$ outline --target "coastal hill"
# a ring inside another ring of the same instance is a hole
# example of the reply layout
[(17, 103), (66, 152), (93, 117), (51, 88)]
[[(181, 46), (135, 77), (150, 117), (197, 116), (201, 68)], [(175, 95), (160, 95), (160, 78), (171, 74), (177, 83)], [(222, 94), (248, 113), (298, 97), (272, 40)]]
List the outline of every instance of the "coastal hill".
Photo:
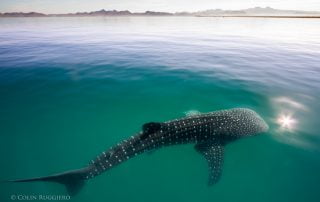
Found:
[(25, 13), (21, 12), (13, 12), (11, 13), (0, 13), (0, 17), (46, 17), (47, 15), (45, 14), (34, 12)]
[(103, 9), (98, 11), (86, 12), (82, 12), (62, 14), (46, 14), (35, 12), (30, 12), (26, 13), (20, 12), (0, 13), (0, 17), (66, 17), (89, 16), (187, 16), (210, 17), (214, 17), (219, 16), (230, 17), (234, 16), (241, 17), (247, 17), (251, 16), (262, 17), (295, 17), (320, 17), (320, 11), (310, 11), (288, 10), (284, 10), (276, 9), (269, 7), (261, 8), (263, 7), (254, 7), (256, 8), (251, 8), (239, 10), (232, 10), (212, 9), (203, 11), (193, 12), (178, 12), (174, 13), (164, 12), (149, 11), (138, 13), (131, 12), (127, 10), (122, 11), (112, 10), (105, 10)]

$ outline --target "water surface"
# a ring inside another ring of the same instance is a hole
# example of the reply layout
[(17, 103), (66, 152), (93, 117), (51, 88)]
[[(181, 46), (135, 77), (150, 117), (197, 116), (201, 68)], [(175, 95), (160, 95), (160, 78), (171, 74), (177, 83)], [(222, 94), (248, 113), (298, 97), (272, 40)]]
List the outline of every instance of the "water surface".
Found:
[[(273, 201), (308, 202), (319, 201), (320, 169), (319, 102), (320, 88), (320, 21), (316, 19), (284, 19), (165, 17), (85, 17), (81, 18), (0, 18), (0, 139), (1, 179), (41, 176), (84, 166), (99, 153), (140, 130), (142, 124), (152, 121), (164, 121), (184, 116), (193, 111), (205, 112), (236, 107), (247, 107), (256, 111), (270, 124), (270, 131), (263, 135), (238, 141), (226, 147), (223, 174), (220, 182), (212, 187), (207, 187), (207, 165), (203, 158), (195, 152), (192, 145), (176, 146), (162, 149), (149, 155), (142, 155), (123, 164), (88, 182), (79, 195), (72, 197), (71, 201), (129, 201), (133, 202), (194, 201)], [(11, 194), (29, 196), (41, 194), (66, 195), (62, 186), (48, 183), (27, 184), (0, 184), (0, 201), (10, 201)], [(291, 118), (290, 127), (281, 127), (279, 120), (283, 116)]]

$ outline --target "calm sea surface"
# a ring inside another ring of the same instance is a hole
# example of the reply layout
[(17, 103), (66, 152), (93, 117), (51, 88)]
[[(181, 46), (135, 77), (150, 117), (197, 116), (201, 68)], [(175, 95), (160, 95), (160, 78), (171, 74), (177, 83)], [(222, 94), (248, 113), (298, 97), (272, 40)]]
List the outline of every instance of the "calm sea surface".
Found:
[[(320, 104), (320, 19), (278, 19), (170, 17), (98, 17), (84, 18), (0, 18), (0, 156), (1, 166), (0, 179), (10, 179), (40, 176), (82, 167), (98, 154), (113, 145), (139, 131), (142, 124), (152, 121), (164, 121), (185, 116), (194, 112), (205, 112), (236, 107), (246, 107), (257, 111), (270, 125), (269, 133), (258, 136), (240, 140), (226, 146), (223, 174), (219, 183), (211, 187), (207, 186), (208, 169), (205, 161), (193, 148), (193, 144), (164, 148), (149, 155), (143, 154), (89, 181), (80, 193), (68, 201), (151, 202), (268, 202), (272, 201), (313, 202), (320, 201)], [(0, 202), (11, 201), (11, 195), (30, 197), (41, 195), (67, 195), (62, 185), (41, 182), (25, 184), (0, 184)]]

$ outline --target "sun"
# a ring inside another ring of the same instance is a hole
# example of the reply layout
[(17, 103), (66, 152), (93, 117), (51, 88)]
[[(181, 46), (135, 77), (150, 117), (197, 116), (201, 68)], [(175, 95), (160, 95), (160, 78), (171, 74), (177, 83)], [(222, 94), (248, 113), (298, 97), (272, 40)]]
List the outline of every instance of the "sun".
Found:
[(297, 122), (298, 121), (291, 116), (289, 115), (280, 115), (277, 120), (277, 122), (281, 127), (281, 128), (285, 129), (292, 130)]

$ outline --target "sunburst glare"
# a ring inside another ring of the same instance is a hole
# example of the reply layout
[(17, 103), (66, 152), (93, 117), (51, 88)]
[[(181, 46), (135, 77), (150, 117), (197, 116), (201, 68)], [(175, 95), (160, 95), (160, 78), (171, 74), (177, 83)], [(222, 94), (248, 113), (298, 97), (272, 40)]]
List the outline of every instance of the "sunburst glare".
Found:
[(291, 115), (287, 115), (281, 114), (277, 119), (277, 123), (280, 125), (281, 129), (289, 130), (293, 130), (295, 127), (297, 123), (297, 120), (292, 117)]

